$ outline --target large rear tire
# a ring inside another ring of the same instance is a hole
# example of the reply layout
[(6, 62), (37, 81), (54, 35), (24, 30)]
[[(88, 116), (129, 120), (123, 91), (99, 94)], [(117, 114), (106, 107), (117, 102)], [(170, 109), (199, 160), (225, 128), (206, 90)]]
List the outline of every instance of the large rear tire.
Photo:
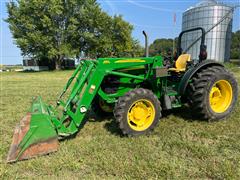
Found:
[(188, 88), (188, 94), (189, 104), (194, 116), (198, 118), (210, 120), (219, 120), (225, 118), (231, 114), (237, 101), (238, 95), (238, 87), (237, 82), (233, 75), (227, 71), (224, 67), (212, 66), (205, 69), (201, 70), (193, 77), (191, 82)]
[(135, 89), (127, 93), (122, 97), (120, 97), (114, 108), (114, 115), (118, 123), (121, 130), (124, 135), (133, 135), (133, 136), (145, 134), (154, 129), (159, 121), (161, 117), (161, 108), (160, 103), (158, 99), (153, 93), (152, 91), (146, 89), (140, 88), (139, 89)]

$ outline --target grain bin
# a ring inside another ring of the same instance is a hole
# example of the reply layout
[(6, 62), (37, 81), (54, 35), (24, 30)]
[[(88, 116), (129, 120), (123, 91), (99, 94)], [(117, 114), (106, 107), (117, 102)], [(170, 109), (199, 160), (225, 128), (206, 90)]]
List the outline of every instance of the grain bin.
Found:
[[(220, 62), (225, 62), (230, 60), (230, 53), (232, 30), (232, 23), (234, 7), (224, 4), (218, 2), (213, 0), (204, 0), (199, 3), (195, 6), (188, 9), (183, 13), (182, 30), (184, 31), (191, 28), (199, 27), (203, 27), (207, 31), (206, 38), (206, 42), (208, 54), (208, 58)], [(200, 43), (200, 40), (193, 45), (192, 43), (201, 36), (200, 32), (194, 32), (185, 35), (182, 40), (182, 46), (184, 51), (192, 55), (193, 60), (197, 60), (198, 59)]]

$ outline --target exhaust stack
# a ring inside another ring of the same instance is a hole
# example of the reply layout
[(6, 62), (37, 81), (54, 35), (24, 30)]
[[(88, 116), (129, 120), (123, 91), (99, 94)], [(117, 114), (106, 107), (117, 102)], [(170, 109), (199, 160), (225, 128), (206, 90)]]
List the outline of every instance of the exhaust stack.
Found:
[(144, 31), (143, 30), (143, 34), (145, 38), (145, 56), (148, 57), (149, 57), (149, 51), (148, 40), (148, 36), (146, 32)]

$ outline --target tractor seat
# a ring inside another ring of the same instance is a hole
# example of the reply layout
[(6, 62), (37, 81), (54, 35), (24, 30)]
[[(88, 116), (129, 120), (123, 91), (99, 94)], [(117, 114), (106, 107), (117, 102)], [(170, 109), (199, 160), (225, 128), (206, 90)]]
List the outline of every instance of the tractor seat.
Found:
[(186, 69), (187, 62), (190, 62), (191, 60), (191, 55), (189, 54), (183, 54), (179, 56), (175, 63), (175, 68), (169, 68), (169, 71), (182, 72), (184, 72)]

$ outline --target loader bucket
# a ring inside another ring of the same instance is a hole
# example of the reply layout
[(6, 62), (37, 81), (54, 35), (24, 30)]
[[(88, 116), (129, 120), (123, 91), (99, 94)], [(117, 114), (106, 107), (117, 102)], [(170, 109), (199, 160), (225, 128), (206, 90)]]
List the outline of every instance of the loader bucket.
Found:
[(31, 111), (25, 116), (15, 128), (12, 142), (7, 159), (7, 162), (11, 163), (20, 160), (28, 159), (40, 155), (48, 154), (51, 152), (57, 151), (58, 147), (58, 137), (54, 126), (51, 121), (51, 117), (48, 111), (47, 105), (43, 104), (40, 97), (35, 99), (32, 105)]

